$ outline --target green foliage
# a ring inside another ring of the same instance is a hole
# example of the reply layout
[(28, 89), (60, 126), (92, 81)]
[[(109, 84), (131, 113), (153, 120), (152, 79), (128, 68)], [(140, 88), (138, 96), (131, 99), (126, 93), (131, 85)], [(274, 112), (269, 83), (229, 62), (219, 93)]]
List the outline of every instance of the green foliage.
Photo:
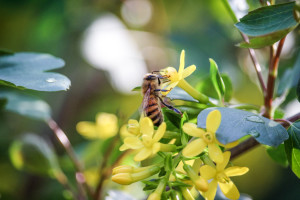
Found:
[(7, 103), (5, 106), (5, 110), (12, 112), (28, 117), (38, 120), (47, 120), (52, 117), (51, 116), (51, 109), (49, 105), (44, 101), (33, 96), (17, 91), (16, 91), (5, 90), (0, 92), (0, 98), (2, 98), (7, 99)]
[(289, 138), (289, 139), (284, 142), (285, 148), (286, 153), (289, 164), (292, 170), (299, 179), (300, 177), (300, 120), (298, 120), (291, 125), (288, 130)]
[(271, 45), (283, 38), (286, 35), (295, 28), (298, 24), (295, 18), (295, 10), (294, 12), (295, 1), (290, 3), (281, 4), (275, 5), (262, 7), (250, 12), (245, 16), (235, 25), (239, 30), (247, 35), (256, 37), (247, 42), (243, 42), (238, 46), (245, 48), (260, 48)]
[(9, 151), (11, 160), (13, 164), (17, 169), (21, 169), (32, 173), (54, 177), (61, 172), (56, 156), (50, 144), (49, 144), (41, 137), (34, 134), (24, 134), (21, 139), (13, 142), (11, 146)]
[(181, 100), (195, 102), (199, 102), (191, 96), (186, 92), (180, 88), (176, 87), (170, 91), (167, 95), (167, 97), (171, 99), (172, 100)]
[(0, 56), (13, 54), (13, 52), (12, 51), (5, 49), (1, 49), (0, 47)]
[(206, 126), (206, 118), (209, 112), (215, 109), (219, 110), (222, 116), (221, 123), (216, 133), (216, 136), (221, 143), (226, 144), (237, 140), (247, 135), (253, 136), (258, 142), (271, 146), (277, 146), (287, 139), (288, 139), (288, 135), (286, 129), (278, 123), (266, 118), (250, 112), (229, 108), (222, 108), (209, 108), (204, 110), (199, 114), (198, 119), (198, 127), (205, 128)]
[(13, 54), (8, 54), (0, 57), (0, 80), (0, 84), (15, 87), (20, 89), (24, 89), (24, 88), (41, 91), (54, 91), (67, 90), (70, 85), (70, 80), (65, 76), (57, 73), (49, 72), (45, 72), (47, 71), (63, 67), (65, 64), (63, 60), (48, 54), (30, 53), (17, 53)]
[(234, 25), (242, 32), (250, 36), (260, 36), (265, 35), (292, 28), (298, 24), (294, 17), (294, 10), (295, 2), (291, 2), (289, 3), (281, 4), (269, 6), (262, 7), (250, 12), (239, 20), (241, 21)]
[[(216, 91), (217, 90), (211, 89), (214, 87), (210, 76), (208, 76), (196, 86), (197, 90), (204, 94), (208, 95), (208, 96), (213, 98), (218, 99), (218, 95)], [(222, 74), (222, 72), (220, 75), (222, 80), (223, 80), (225, 87), (225, 91), (224, 100), (227, 102), (229, 102), (232, 97), (233, 93), (233, 89), (232, 84), (230, 77), (226, 74)]]
[(225, 93), (225, 85), (223, 80), (221, 76), (220, 75), (217, 64), (216, 63), (213, 59), (209, 59), (210, 63), (210, 77), (215, 90), (216, 91), (218, 95), (218, 99), (221, 100)]
[(267, 152), (270, 157), (277, 163), (284, 167), (287, 167), (288, 166), (288, 162), (287, 157), (285, 152), (285, 148), (284, 144), (281, 144), (277, 147), (271, 147), (267, 146), (266, 149)]

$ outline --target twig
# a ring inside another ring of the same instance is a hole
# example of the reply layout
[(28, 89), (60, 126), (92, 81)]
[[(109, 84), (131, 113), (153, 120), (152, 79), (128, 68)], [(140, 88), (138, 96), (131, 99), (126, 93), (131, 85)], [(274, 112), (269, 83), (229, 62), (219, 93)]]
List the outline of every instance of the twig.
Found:
[[(90, 187), (87, 185), (85, 177), (83, 173), (83, 168), (77, 157), (73, 148), (68, 138), (61, 128), (57, 125), (57, 124), (53, 119), (49, 119), (47, 122), (47, 123), (50, 128), (54, 133), (59, 142), (61, 143), (71, 160), (72, 161), (77, 172), (76, 173), (76, 179), (79, 184), (84, 186), (85, 189), (88, 195), (88, 196), (92, 197), (93, 195), (93, 193)], [(83, 191), (78, 190), (81, 192)]]
[(117, 136), (115, 136), (113, 140), (110, 143), (108, 148), (104, 154), (102, 155), (105, 155), (103, 160), (99, 168), (99, 174), (101, 174), (98, 184), (95, 191), (94, 198), (95, 199), (97, 200), (98, 199), (101, 197), (103, 181), (107, 178), (105, 175), (107, 173), (104, 173), (109, 159), (116, 146), (116, 145), (120, 138), (119, 135)]
[[(252, 61), (258, 78), (262, 91), (264, 95), (264, 97), (267, 93), (267, 89), (264, 82), (262, 75), (262, 72), (261, 67), (257, 59), (256, 54), (254, 50), (255, 49), (249, 48), (248, 49), (248, 50), (250, 57)], [(249, 43), (249, 39), (248, 36), (247, 36), (241, 32), (240, 33), (243, 38), (245, 42)]]
[(285, 37), (279, 41), (278, 47), (275, 55), (271, 62), (271, 64), (269, 68), (268, 82), (267, 85), (267, 93), (265, 97), (265, 111), (264, 116), (271, 119), (272, 103), (274, 91), (275, 81), (277, 77), (278, 66), (280, 58), (280, 56), (283, 46), (284, 42), (286, 37)]
[[(257, 59), (254, 49), (248, 48), (248, 51), (254, 66), (262, 91), (265, 97), (267, 89), (266, 88), (262, 75), (261, 71), (261, 67)], [(232, 9), (231, 9), (230, 5), (227, 0), (222, 0), (222, 2), (226, 9), (230, 15), (234, 23), (236, 23), (239, 21), (236, 16)], [(242, 37), (245, 42), (249, 43), (249, 39), (248, 36), (247, 36), (241, 32), (240, 33)]]

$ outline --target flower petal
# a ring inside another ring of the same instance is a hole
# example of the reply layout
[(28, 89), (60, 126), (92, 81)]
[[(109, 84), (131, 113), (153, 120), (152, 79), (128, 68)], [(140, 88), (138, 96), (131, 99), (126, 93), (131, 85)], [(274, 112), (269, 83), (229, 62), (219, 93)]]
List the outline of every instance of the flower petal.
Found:
[(163, 96), (165, 96), (174, 88), (176, 87), (179, 81), (174, 81), (176, 82), (171, 82), (170, 84), (166, 84), (168, 85), (162, 89), (166, 90), (168, 91), (163, 92), (162, 90), (161, 92)]
[(83, 136), (87, 138), (92, 139), (98, 138), (99, 134), (97, 134), (97, 128), (95, 124), (95, 123), (83, 121), (81, 122), (79, 122), (76, 126), (77, 132)]
[(223, 154), (221, 150), (217, 144), (213, 143), (209, 143), (208, 146), (208, 152), (209, 156), (214, 162), (218, 163), (222, 163), (223, 161)]
[(215, 177), (217, 171), (216, 170), (216, 169), (208, 165), (203, 165), (205, 166), (200, 167), (200, 176), (201, 176), (207, 180), (211, 179)]
[(240, 176), (248, 172), (249, 170), (249, 168), (245, 167), (234, 166), (232, 167), (226, 168), (224, 171), (225, 174), (230, 177), (233, 176)]
[(183, 131), (187, 134), (194, 137), (202, 137), (202, 135), (206, 132), (200, 128), (198, 128), (196, 124), (192, 123), (185, 123), (182, 128), (183, 128)]
[(166, 130), (166, 124), (164, 121), (158, 128), (153, 137), (154, 142), (158, 142), (164, 135)]
[(183, 150), (182, 152), (183, 156), (188, 157), (192, 157), (197, 155), (201, 153), (207, 145), (202, 138), (200, 138), (195, 140), (194, 140), (186, 145), (186, 146)]
[(229, 183), (220, 183), (219, 181), (219, 185), (221, 190), (227, 198), (232, 199), (239, 199), (240, 195), (240, 194), (236, 186), (235, 185), (232, 181), (227, 182)]
[(220, 111), (216, 110), (214, 110), (210, 112), (207, 117), (206, 122), (206, 128), (208, 132), (215, 133), (219, 127), (219, 126), (221, 122), (221, 115)]
[(217, 163), (216, 167), (217, 169), (217, 171), (221, 171), (224, 170), (228, 163), (230, 159), (231, 152), (229, 151), (227, 151), (223, 153), (223, 162), (221, 163)]
[(134, 160), (137, 162), (147, 159), (150, 155), (151, 157), (152, 152), (151, 149), (147, 148), (143, 148), (135, 155)]
[(131, 149), (138, 149), (143, 147), (143, 144), (139, 138), (135, 137), (128, 137), (124, 139), (124, 144), (130, 148)]
[(141, 119), (140, 125), (140, 127), (141, 125), (140, 130), (142, 134), (148, 135), (152, 137), (154, 132), (153, 123), (151, 119), (147, 117), (145, 117)]
[(214, 200), (216, 194), (217, 188), (218, 183), (217, 180), (213, 179), (209, 184), (209, 188), (207, 192), (204, 192), (203, 195), (205, 198), (205, 199), (210, 200)]
[(121, 145), (119, 149), (120, 151), (124, 151), (130, 148), (125, 144), (124, 144), (122, 145)]
[(181, 79), (183, 71), (184, 70), (185, 60), (185, 52), (183, 49), (181, 52), (180, 59), (180, 63), (178, 73)]
[(185, 78), (189, 76), (196, 70), (196, 66), (194, 65), (192, 65), (184, 69), (182, 74), (182, 78)]
[(230, 143), (225, 144), (227, 145), (220, 143), (216, 138), (216, 142), (217, 144), (226, 148), (232, 148), (239, 144), (239, 141), (238, 140)]

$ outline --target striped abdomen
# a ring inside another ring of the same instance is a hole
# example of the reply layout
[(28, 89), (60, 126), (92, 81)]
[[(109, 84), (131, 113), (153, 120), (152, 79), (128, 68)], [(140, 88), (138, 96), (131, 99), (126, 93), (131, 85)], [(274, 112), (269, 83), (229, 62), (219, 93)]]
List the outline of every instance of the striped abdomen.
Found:
[(146, 108), (145, 112), (147, 116), (148, 117), (152, 120), (154, 125), (157, 126), (159, 126), (163, 121), (163, 117), (161, 109), (158, 98), (154, 95), (150, 95), (148, 100), (148, 104)]

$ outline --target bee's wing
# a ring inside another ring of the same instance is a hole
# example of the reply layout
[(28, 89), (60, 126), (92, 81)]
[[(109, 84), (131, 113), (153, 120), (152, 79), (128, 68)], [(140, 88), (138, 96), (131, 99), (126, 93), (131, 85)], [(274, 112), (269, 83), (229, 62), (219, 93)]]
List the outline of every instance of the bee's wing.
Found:
[(151, 88), (148, 88), (148, 89), (144, 95), (142, 105), (142, 109), (145, 116), (147, 116), (146, 113), (147, 115), (146, 111), (147, 113), (147, 108), (149, 100)]

